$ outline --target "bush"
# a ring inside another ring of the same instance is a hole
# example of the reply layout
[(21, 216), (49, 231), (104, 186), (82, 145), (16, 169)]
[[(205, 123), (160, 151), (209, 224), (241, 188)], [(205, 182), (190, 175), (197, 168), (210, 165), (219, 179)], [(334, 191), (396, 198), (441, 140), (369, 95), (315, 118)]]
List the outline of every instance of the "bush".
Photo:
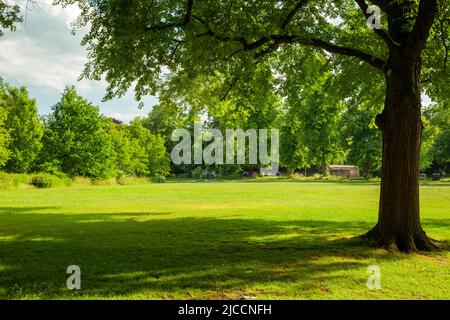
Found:
[(328, 176), (323, 176), (319, 179), (323, 180), (330, 181), (335, 181), (348, 179), (350, 179), (345, 177), (339, 176), (332, 175)]
[(117, 183), (116, 179), (114, 178), (110, 178), (108, 179), (92, 179), (92, 184), (94, 185), (103, 186), (116, 185)]
[(166, 182), (166, 178), (163, 176), (154, 176), (156, 177), (152, 177), (151, 182), (154, 183), (164, 183)]
[(202, 179), (203, 175), (205, 170), (201, 167), (197, 167), (191, 171), (191, 174), (192, 178), (197, 179)]
[(66, 177), (58, 177), (53, 175), (42, 173), (43, 174), (39, 174), (33, 175), (31, 177), (30, 184), (38, 188), (48, 188), (62, 186), (67, 186), (72, 184), (72, 180), (70, 178)]
[(117, 177), (116, 180), (119, 185), (129, 185), (142, 184), (146, 184), (150, 182), (149, 178), (145, 177), (139, 177), (122, 174)]
[(297, 180), (304, 180), (305, 178), (305, 176), (304, 175), (300, 173), (295, 172), (291, 174), (287, 177), (290, 179)]
[(28, 185), (30, 181), (30, 177), (28, 175), (24, 174), (16, 174), (0, 173), (0, 187), (5, 188), (16, 188), (20, 186), (21, 185)]
[(49, 188), (53, 186), (51, 185), (54, 185), (53, 180), (50, 175), (36, 175), (31, 177), (31, 184), (36, 187), (39, 188)]
[(92, 185), (92, 180), (90, 178), (86, 177), (79, 176), (75, 176), (73, 179), (74, 184), (77, 185)]
[(34, 169), (38, 170), (34, 172), (38, 172), (52, 175), (60, 177), (66, 177), (66, 176), (60, 169), (60, 165), (58, 161), (56, 160), (52, 160), (54, 161), (47, 161), (35, 167)]

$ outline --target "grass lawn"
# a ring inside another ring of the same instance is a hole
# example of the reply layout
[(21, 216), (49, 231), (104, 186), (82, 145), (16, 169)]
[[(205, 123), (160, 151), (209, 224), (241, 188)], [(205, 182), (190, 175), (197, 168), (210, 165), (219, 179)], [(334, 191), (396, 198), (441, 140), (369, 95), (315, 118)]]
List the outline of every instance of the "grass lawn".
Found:
[[(350, 238), (368, 231), (376, 221), (379, 185), (373, 183), (341, 182), (240, 181), (234, 182), (192, 183), (186, 182), (129, 186), (79, 186), (50, 189), (20, 189), (0, 192), (0, 298), (33, 299), (105, 299), (389, 299), (450, 299), (450, 185), (426, 185), (421, 188), (422, 219), (424, 227), (433, 238), (444, 241), (446, 251), (430, 254), (401, 254), (367, 247)], [(69, 265), (81, 266), (82, 290), (70, 292), (66, 287), (66, 270)], [(366, 268), (376, 264), (382, 269), (381, 290), (368, 290)]]

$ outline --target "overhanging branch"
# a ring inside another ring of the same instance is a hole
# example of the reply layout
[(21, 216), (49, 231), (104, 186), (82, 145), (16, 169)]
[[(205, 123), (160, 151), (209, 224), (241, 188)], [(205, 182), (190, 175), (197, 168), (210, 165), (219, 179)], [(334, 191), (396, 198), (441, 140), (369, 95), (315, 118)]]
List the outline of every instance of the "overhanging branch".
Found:
[[(186, 13), (182, 21), (168, 23), (164, 23), (154, 26), (146, 27), (146, 30), (155, 31), (160, 31), (172, 28), (183, 27), (189, 24), (193, 18), (201, 23), (207, 30), (194, 36), (195, 39), (206, 36), (210, 36), (221, 42), (240, 42), (241, 48), (233, 52), (228, 58), (242, 51), (255, 51), (255, 57), (258, 58), (275, 51), (280, 45), (290, 43), (297, 43), (322, 49), (328, 52), (358, 58), (363, 61), (380, 70), (384, 70), (387, 64), (384, 60), (364, 52), (360, 50), (346, 47), (327, 42), (321, 39), (292, 35), (275, 34), (271, 35), (263, 36), (257, 40), (250, 42), (243, 36), (232, 36), (216, 33), (205, 20), (193, 14), (192, 10), (193, 6), (193, 0), (187, 0)], [(307, 4), (308, 0), (299, 0), (285, 18), (281, 25), (281, 29), (284, 30), (299, 10)]]
[(261, 57), (272, 52), (276, 50), (280, 45), (288, 43), (299, 43), (303, 45), (316, 47), (324, 50), (331, 53), (349, 56), (358, 58), (376, 68), (381, 70), (385, 69), (387, 63), (383, 60), (379, 58), (364, 52), (360, 50), (346, 47), (330, 43), (320, 39), (314, 38), (308, 38), (299, 36), (285, 35), (274, 35), (269, 38), (273, 41), (269, 46), (269, 47), (255, 54), (255, 57)]
[[(374, 31), (390, 48), (394, 46), (400, 47), (398, 46), (400, 46), (385, 30), (381, 29), (374, 29)], [(369, 7), (365, 0), (355, 0), (356, 4), (357, 3), (366, 19), (370, 18), (371, 14), (367, 12), (367, 11)]]
[(379, 58), (364, 52), (357, 49), (350, 48), (341, 46), (326, 42), (320, 39), (310, 39), (296, 38), (295, 41), (302, 44), (312, 46), (326, 50), (327, 52), (354, 57), (358, 58), (366, 62), (372, 66), (378, 69), (383, 70), (386, 68), (387, 62)]
[(283, 21), (281, 25), (281, 29), (283, 30), (288, 26), (291, 21), (299, 11), (302, 8), (307, 4), (308, 0), (301, 0), (297, 2), (297, 3), (293, 8), (288, 14)]
[(177, 22), (161, 23), (157, 25), (151, 26), (147, 26), (146, 25), (145, 30), (150, 31), (160, 31), (173, 28), (186, 26), (191, 21), (192, 15), (193, 4), (193, 0), (189, 0), (187, 1), (186, 12), (183, 19), (183, 20)]
[(407, 43), (407, 51), (413, 55), (413, 58), (417, 58), (420, 54), (426, 43), (430, 33), (430, 31), (437, 13), (437, 0), (421, 0), (419, 4), (419, 9), (416, 20), (414, 26)]

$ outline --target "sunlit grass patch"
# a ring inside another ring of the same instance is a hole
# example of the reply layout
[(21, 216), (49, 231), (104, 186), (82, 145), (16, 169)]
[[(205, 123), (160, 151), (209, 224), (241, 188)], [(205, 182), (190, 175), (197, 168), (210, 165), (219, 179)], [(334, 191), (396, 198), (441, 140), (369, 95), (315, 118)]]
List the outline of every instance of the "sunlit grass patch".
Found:
[[(0, 298), (39, 299), (260, 299), (450, 299), (450, 256), (448, 251), (426, 254), (402, 254), (368, 247), (353, 238), (370, 229), (376, 221), (379, 185), (368, 182), (312, 182), (275, 180), (258, 182), (239, 181), (204, 183), (176, 183), (118, 186), (73, 186), (69, 188), (49, 189), (4, 190), (0, 192)], [(447, 251), (450, 238), (450, 186), (430, 185), (422, 187), (422, 218), (424, 227), (432, 237), (443, 241)], [(79, 265), (82, 273), (82, 290), (70, 292), (66, 287), (68, 265)], [(367, 267), (377, 264), (381, 270), (381, 290), (369, 290), (366, 285)]]

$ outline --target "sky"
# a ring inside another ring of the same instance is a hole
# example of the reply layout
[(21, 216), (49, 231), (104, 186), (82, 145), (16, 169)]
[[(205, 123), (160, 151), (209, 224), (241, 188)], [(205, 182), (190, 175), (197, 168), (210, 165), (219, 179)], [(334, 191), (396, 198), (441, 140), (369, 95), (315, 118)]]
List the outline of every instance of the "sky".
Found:
[[(0, 40), (0, 75), (6, 83), (16, 86), (27, 86), (30, 96), (36, 99), (40, 115), (48, 114), (52, 105), (59, 101), (65, 86), (70, 85), (75, 85), (79, 94), (94, 104), (100, 107), (101, 112), (106, 116), (112, 117), (128, 123), (137, 116), (146, 116), (157, 101), (156, 97), (146, 97), (143, 101), (146, 106), (142, 109), (138, 109), (138, 104), (134, 99), (134, 94), (131, 90), (123, 98), (102, 102), (106, 89), (107, 84), (103, 81), (78, 80), (87, 59), (87, 51), (80, 44), (84, 31), (79, 29), (74, 36), (71, 32), (71, 23), (78, 17), (79, 10), (75, 5), (64, 8), (60, 6), (51, 6), (52, 0), (39, 0), (39, 8), (28, 8), (25, 21), (18, 25), (16, 32), (6, 32)], [(25, 0), (18, 1), (25, 12)]]

